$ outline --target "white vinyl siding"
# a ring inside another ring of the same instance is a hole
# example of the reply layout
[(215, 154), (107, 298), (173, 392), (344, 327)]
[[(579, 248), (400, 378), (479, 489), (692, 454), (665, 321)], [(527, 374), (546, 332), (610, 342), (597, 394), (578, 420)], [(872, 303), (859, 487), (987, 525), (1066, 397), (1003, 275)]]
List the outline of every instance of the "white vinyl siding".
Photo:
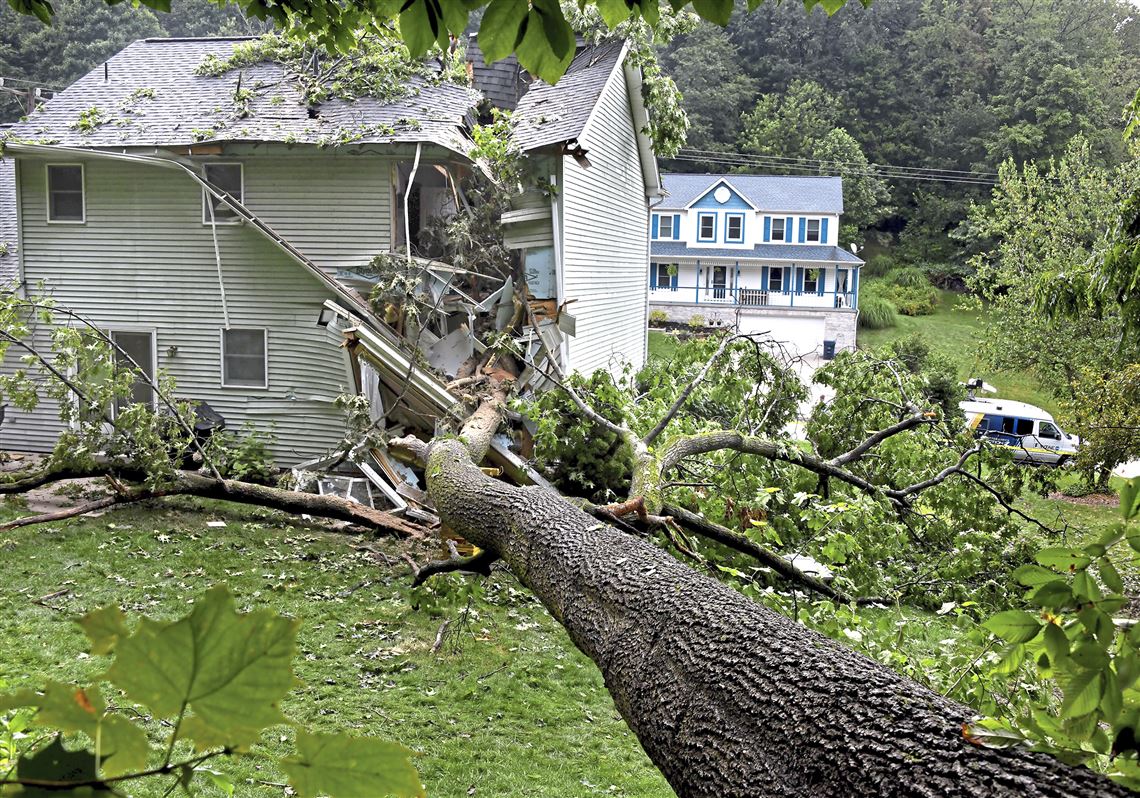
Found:
[(48, 164), (46, 168), (47, 182), (47, 220), (52, 223), (64, 223), (83, 224), (86, 219), (85, 176), (83, 164)]
[[(157, 366), (175, 378), (178, 398), (204, 400), (226, 418), (229, 428), (238, 429), (247, 421), (266, 431), (272, 424), (277, 440), (272, 450), (281, 466), (321, 454), (341, 438), (344, 420), (333, 404), (337, 395), (352, 385), (346, 357), (337, 340), (316, 324), (324, 300), (334, 298), (326, 287), (248, 225), (217, 227), (230, 328), (268, 329), (274, 362), (268, 388), (220, 388), (221, 339), (218, 330), (225, 327), (211, 227), (201, 225), (201, 187), (168, 169), (94, 159), (86, 163), (87, 181), (100, 189), (88, 195), (86, 227), (46, 224), (46, 174), (41, 161), (21, 158), (24, 262), (29, 286), (49, 278), (52, 295), (59, 304), (84, 314), (107, 330), (155, 328)], [(42, 451), (51, 449), (60, 430), (56, 407), (46, 401), (31, 415), (9, 410), (0, 434), (5, 447)], [(328, 206), (319, 221), (331, 239), (336, 228), (336, 205)], [(245, 165), (247, 200), (252, 199), (254, 165)], [(5, 365), (10, 368), (17, 355), (10, 351)], [(38, 334), (45, 341), (49, 330), (41, 324)]]
[(566, 310), (577, 318), (576, 336), (566, 338), (570, 369), (587, 374), (602, 368), (619, 375), (624, 362), (638, 369), (644, 363), (647, 322), (647, 295), (649, 211), (626, 83), (619, 67), (606, 86), (581, 144), (590, 152), (591, 167), (586, 170), (570, 158), (563, 159), (563, 184), (561, 194), (563, 241), (563, 302), (572, 301)]

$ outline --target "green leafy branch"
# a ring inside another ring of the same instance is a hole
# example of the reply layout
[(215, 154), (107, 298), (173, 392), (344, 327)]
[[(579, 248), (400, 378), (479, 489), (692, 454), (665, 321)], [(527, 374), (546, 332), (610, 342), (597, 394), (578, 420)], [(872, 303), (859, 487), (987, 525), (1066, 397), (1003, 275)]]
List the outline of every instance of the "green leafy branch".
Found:
[[(8, 723), (30, 723), (54, 732), (47, 746), (42, 737), (20, 750), (14, 734), (0, 734), (6, 760), (15, 764), (0, 779), (0, 795), (38, 796), (49, 790), (85, 794), (134, 781), (172, 776), (185, 790), (199, 774), (232, 795), (234, 786), (226, 775), (203, 766), (213, 760), (246, 754), (268, 728), (288, 723), (297, 729), (296, 753), (279, 761), (293, 789), (304, 798), (315, 796), (393, 795), (399, 798), (425, 795), (417, 773), (409, 760), (411, 751), (401, 745), (373, 738), (311, 732), (283, 715), (277, 705), (297, 683), (292, 668), (299, 622), (264, 609), (240, 614), (228, 589), (220, 585), (203, 594), (186, 617), (166, 622), (144, 618), (132, 629), (117, 606), (96, 610), (79, 620), (95, 655), (113, 655), (112, 662), (96, 684), (80, 687), (53, 681), (38, 690), (22, 690), (0, 697), (0, 729), (4, 712), (19, 711)], [(142, 726), (105, 697), (103, 683), (122, 693), (128, 705), (142, 707), (156, 720), (173, 718), (169, 737), (157, 748)], [(192, 743), (192, 753), (176, 761), (179, 743)], [(80, 740), (80, 747), (69, 751), (63, 740)]]
[(1060, 701), (1042, 701), (1025, 716), (1010, 720), (986, 719), (964, 730), (977, 743), (1001, 747), (1025, 745), (1076, 761), (1099, 759), (1112, 776), (1134, 789), (1140, 789), (1140, 688), (1140, 624), (1112, 615), (1128, 604), (1123, 579), (1111, 551), (1121, 542), (1140, 553), (1140, 480), (1129, 480), (1119, 489), (1121, 518), (1098, 540), (1085, 546), (1045, 548), (1036, 554), (1036, 563), (1025, 564), (1013, 572), (1018, 582), (1027, 588), (1026, 601), (1034, 610), (1007, 610), (990, 617), (983, 626), (1007, 643), (996, 668), (1011, 674), (1026, 663), (1059, 691)]

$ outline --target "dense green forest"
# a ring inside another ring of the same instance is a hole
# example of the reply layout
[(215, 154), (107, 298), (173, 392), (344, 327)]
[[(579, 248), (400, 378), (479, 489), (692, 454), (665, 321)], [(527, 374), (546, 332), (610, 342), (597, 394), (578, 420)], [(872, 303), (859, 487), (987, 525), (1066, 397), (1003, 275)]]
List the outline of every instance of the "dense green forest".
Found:
[[(707, 23), (667, 45), (663, 61), (683, 92), (690, 121), (689, 149), (761, 157), (742, 167), (749, 171), (779, 171), (779, 158), (849, 162), (820, 170), (846, 172), (848, 217), (861, 226), (872, 226), (900, 245), (899, 254), (909, 260), (966, 260), (966, 247), (946, 236), (965, 218), (970, 200), (986, 200), (998, 168), (1007, 158), (1019, 163), (1059, 156), (1074, 135), (1083, 134), (1099, 161), (1110, 166), (1124, 158), (1122, 112), (1140, 82), (1140, 25), (1128, 0), (878, 0), (869, 9), (852, 2), (830, 18), (819, 8), (806, 15), (798, 3), (765, 3), (749, 14), (739, 8), (726, 30)], [(897, 168), (984, 173), (956, 177), (980, 182), (905, 179), (866, 168), (867, 161)], [(733, 160), (690, 153), (666, 166), (673, 170), (728, 171)]]

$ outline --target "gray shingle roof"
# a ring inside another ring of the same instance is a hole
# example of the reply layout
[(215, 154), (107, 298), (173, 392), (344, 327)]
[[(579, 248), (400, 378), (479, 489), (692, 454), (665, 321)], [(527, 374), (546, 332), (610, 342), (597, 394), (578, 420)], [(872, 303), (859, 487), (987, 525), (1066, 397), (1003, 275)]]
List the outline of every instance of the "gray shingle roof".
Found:
[(16, 197), (14, 161), (10, 158), (0, 159), (0, 292), (17, 279), (17, 260), (15, 253), (17, 238)]
[(486, 63), (475, 36), (471, 35), (468, 39), (466, 55), (471, 67), (474, 86), (479, 90), (494, 107), (513, 111), (529, 87), (529, 77), (521, 67), (513, 54), (491, 64)]
[(664, 187), (668, 195), (659, 208), (664, 209), (682, 209), (704, 194), (721, 180), (725, 180), (761, 211), (792, 212), (843, 213), (842, 180), (837, 177), (758, 175), (735, 174), (727, 175), (671, 173), (662, 175)]
[[(224, 141), (289, 142), (313, 144), (415, 142), (431, 142), (464, 154), (471, 144), (463, 133), (468, 115), (480, 98), (472, 89), (451, 84), (431, 85), (419, 80), (414, 95), (388, 103), (365, 97), (354, 101), (335, 99), (319, 105), (317, 118), (312, 118), (299, 88), (278, 63), (262, 63), (214, 77), (195, 75), (195, 71), (209, 54), (227, 58), (242, 39), (150, 39), (136, 41), (100, 66), (55, 97), (27, 121), (11, 128), (13, 137), (77, 146), (98, 147), (187, 145), (205, 140)], [(240, 74), (242, 87), (256, 90), (248, 116), (240, 119), (233, 99)], [(98, 107), (104, 121), (86, 133), (75, 127), (81, 112)]]
[(513, 118), (515, 126), (514, 140), (525, 151), (576, 139), (580, 136), (610, 76), (621, 61), (625, 42), (619, 38), (593, 46), (580, 48), (564, 75), (554, 87), (536, 78), (519, 102)]
[(736, 260), (790, 261), (803, 262), (824, 262), (862, 264), (862, 260), (850, 252), (840, 247), (829, 245), (759, 244), (752, 248), (692, 248), (681, 242), (663, 242), (653, 241), (651, 247), (651, 257), (656, 259), (667, 258), (726, 258)]

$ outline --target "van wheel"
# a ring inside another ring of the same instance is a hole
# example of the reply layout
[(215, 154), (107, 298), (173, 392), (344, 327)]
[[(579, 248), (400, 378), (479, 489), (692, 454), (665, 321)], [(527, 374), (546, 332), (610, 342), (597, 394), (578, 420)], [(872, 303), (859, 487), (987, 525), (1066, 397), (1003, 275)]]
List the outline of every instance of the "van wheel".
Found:
[(1058, 460), (1055, 465), (1058, 467), (1062, 467), (1066, 465), (1071, 458), (1067, 455), (1062, 455)]

